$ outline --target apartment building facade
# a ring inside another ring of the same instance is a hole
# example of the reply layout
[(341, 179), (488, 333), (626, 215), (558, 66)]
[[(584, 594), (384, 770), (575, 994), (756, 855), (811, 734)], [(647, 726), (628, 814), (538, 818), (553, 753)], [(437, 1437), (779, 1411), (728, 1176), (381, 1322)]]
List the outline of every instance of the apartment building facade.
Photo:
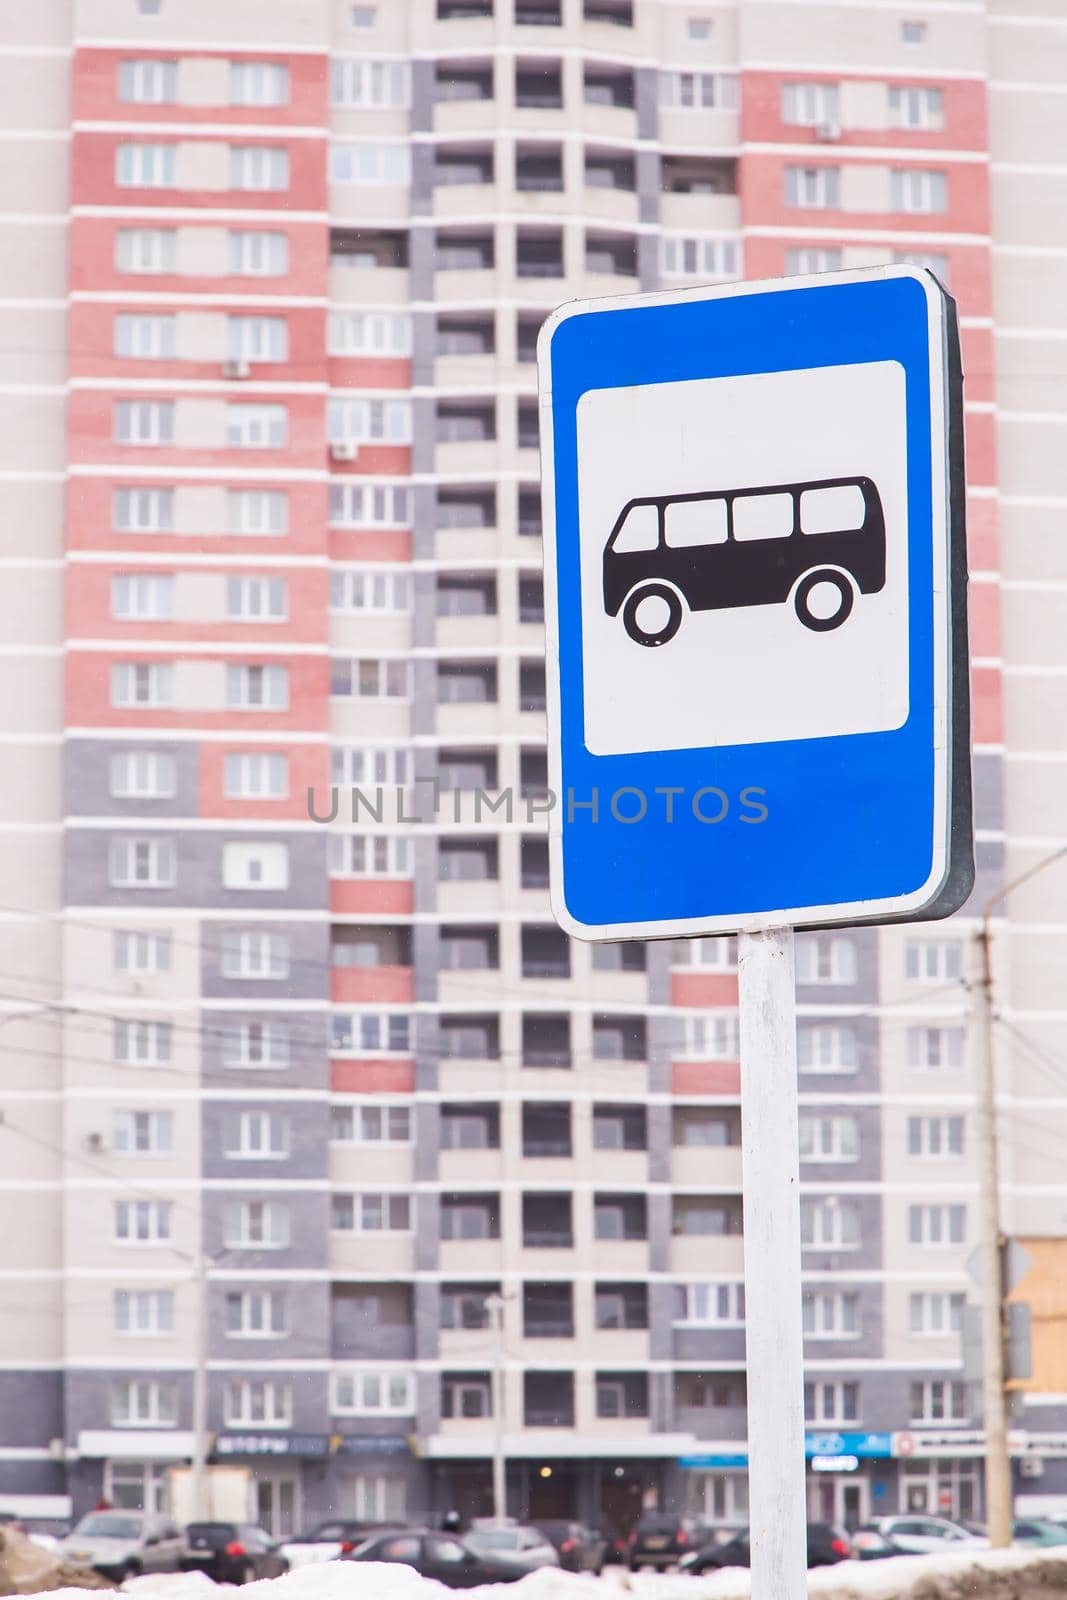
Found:
[[(1055, 75), (1064, 47), (1053, 4), (788, 0), (269, 0), (48, 0), (0, 52), (6, 95), (2, 291), (6, 603), (4, 972), (5, 1311), (0, 1347), (0, 1504), (60, 1517), (97, 1503), (163, 1506), (169, 1468), (189, 1460), (196, 1351), (206, 1353), (213, 1457), (250, 1466), (261, 1520), (280, 1534), (331, 1513), (370, 1520), (488, 1510), (497, 1366), (512, 1511), (629, 1526), (642, 1506), (689, 1507), (723, 1526), (745, 1520), (744, 1311), (734, 953), (729, 940), (588, 948), (556, 930), (547, 903), (543, 642), (534, 345), (540, 320), (564, 298), (906, 260), (933, 267), (960, 300), (966, 377), (979, 905), (1054, 845), (1063, 757), (1050, 519), (1066, 494), (1051, 385), (1062, 348), (1060, 171), (1044, 159), (1067, 111)], [(808, 936), (798, 950), (811, 1514), (851, 1523), (883, 1509), (980, 1511), (981, 1416), (961, 1369), (959, 1326), (975, 1232), (971, 914), (942, 925)], [(1048, 878), (998, 930), (1007, 1229), (1059, 1230), (1056, 919)], [(1031, 1395), (1022, 1421), (1054, 1438), (1067, 1424), (1054, 1396)]]

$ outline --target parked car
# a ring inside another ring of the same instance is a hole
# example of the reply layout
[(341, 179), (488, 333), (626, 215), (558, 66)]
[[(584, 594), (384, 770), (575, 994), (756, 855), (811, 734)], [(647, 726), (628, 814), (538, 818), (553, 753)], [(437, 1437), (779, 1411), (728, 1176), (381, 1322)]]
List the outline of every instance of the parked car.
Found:
[(1028, 1518), (1015, 1521), (1013, 1525), (1013, 1543), (1031, 1546), (1055, 1546), (1067, 1544), (1067, 1527), (1053, 1519), (1037, 1518)]
[(107, 1577), (120, 1580), (150, 1572), (177, 1572), (185, 1550), (185, 1541), (177, 1526), (167, 1517), (137, 1511), (109, 1510), (92, 1512), (85, 1516), (61, 1542), (61, 1552), (66, 1559), (90, 1566)]
[(628, 1538), (626, 1560), (630, 1570), (635, 1571), (642, 1567), (665, 1568), (678, 1564), (683, 1556), (694, 1550), (702, 1549), (710, 1540), (711, 1530), (694, 1518), (659, 1512), (647, 1512), (639, 1518)]
[(503, 1562), (521, 1574), (545, 1566), (560, 1566), (560, 1557), (553, 1545), (537, 1527), (510, 1521), (498, 1522), (492, 1519), (475, 1519), (466, 1536), (466, 1542), (471, 1549), (495, 1562)]
[(926, 1554), (963, 1549), (969, 1546), (975, 1549), (988, 1547), (989, 1540), (950, 1520), (929, 1515), (903, 1514), (878, 1519), (862, 1524), (852, 1536), (852, 1555), (860, 1559), (874, 1559), (909, 1554)]
[(289, 1570), (289, 1564), (272, 1538), (265, 1530), (256, 1526), (229, 1522), (204, 1521), (189, 1524), (186, 1530), (186, 1550), (180, 1561), (182, 1571), (200, 1570), (216, 1582), (241, 1584), (279, 1576)]
[[(743, 1529), (723, 1543), (709, 1545), (684, 1555), (679, 1563), (681, 1571), (695, 1575), (729, 1566), (750, 1567), (749, 1529)], [(807, 1564), (809, 1569), (832, 1565), (849, 1558), (851, 1552), (848, 1540), (842, 1531), (827, 1523), (818, 1522), (807, 1524)]]
[(471, 1546), (470, 1539), (431, 1529), (398, 1529), (375, 1535), (340, 1557), (342, 1561), (401, 1563), (411, 1567), (422, 1576), (434, 1579), (450, 1588), (472, 1588), (478, 1585), (519, 1580), (530, 1569), (492, 1550), (484, 1552)]
[(600, 1531), (577, 1522), (561, 1520), (539, 1521), (536, 1526), (557, 1551), (560, 1565), (566, 1571), (591, 1571), (599, 1576), (608, 1552), (610, 1540)]
[(329, 1561), (353, 1550), (373, 1533), (385, 1530), (381, 1524), (362, 1523), (354, 1520), (334, 1519), (319, 1524), (310, 1531), (282, 1542), (279, 1548), (290, 1569), (313, 1563)]

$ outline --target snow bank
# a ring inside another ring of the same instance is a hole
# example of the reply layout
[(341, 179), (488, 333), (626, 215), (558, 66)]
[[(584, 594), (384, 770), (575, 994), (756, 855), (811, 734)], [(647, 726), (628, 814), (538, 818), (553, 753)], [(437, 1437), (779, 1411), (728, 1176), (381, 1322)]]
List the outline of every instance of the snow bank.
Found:
[[(809, 1600), (1051, 1600), (1054, 1595), (1067, 1595), (1067, 1557), (1056, 1550), (1006, 1550), (844, 1563), (810, 1573)], [(701, 1577), (609, 1570), (601, 1579), (545, 1567), (514, 1583), (485, 1586), (463, 1592), (477, 1600), (750, 1600), (750, 1573), (745, 1569), (728, 1569)], [(240, 1600), (443, 1600), (457, 1594), (399, 1564), (333, 1562), (299, 1568), (284, 1577), (242, 1587)], [(210, 1596), (237, 1593), (230, 1585), (214, 1585), (203, 1573), (148, 1575), (127, 1581), (122, 1588), (136, 1600), (210, 1600)], [(65, 1589), (54, 1592), (51, 1600), (84, 1600), (84, 1590)]]

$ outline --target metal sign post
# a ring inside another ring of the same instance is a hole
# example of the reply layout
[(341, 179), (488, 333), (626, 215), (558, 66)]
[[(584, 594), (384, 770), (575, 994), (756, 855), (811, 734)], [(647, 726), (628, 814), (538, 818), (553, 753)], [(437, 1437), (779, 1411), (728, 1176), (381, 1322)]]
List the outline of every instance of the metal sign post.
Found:
[(806, 1593), (806, 1511), (797, 1078), (793, 937), (791, 928), (739, 935), (740, 1041), (749, 1465), (749, 1521), (753, 1595), (763, 1600), (802, 1600)]

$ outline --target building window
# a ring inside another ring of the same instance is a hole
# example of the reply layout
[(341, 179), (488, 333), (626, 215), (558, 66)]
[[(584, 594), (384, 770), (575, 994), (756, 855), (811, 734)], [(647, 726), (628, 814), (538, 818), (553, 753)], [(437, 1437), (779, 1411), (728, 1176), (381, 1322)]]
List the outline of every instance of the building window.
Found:
[(964, 1041), (964, 1029), (957, 1026), (918, 1026), (907, 1029), (907, 1055), (909, 1067), (916, 1070), (959, 1070), (963, 1067)]
[(282, 363), (288, 359), (288, 331), (285, 316), (229, 315), (227, 319), (227, 347), (229, 359), (236, 362), (255, 363)]
[(951, 983), (960, 980), (962, 969), (962, 942), (955, 939), (909, 939), (905, 947), (905, 976), (910, 980)]
[(966, 1384), (958, 1381), (933, 1379), (912, 1381), (909, 1387), (910, 1399), (910, 1423), (915, 1424), (965, 1421), (968, 1417)]
[(691, 1502), (706, 1525), (733, 1527), (748, 1524), (749, 1516), (747, 1475), (743, 1472), (691, 1474), (694, 1493)]
[(172, 314), (157, 315), (120, 313), (116, 316), (114, 326), (114, 355), (122, 358), (159, 360), (174, 359), (176, 355), (176, 316)]
[(118, 708), (171, 708), (174, 702), (173, 679), (173, 667), (170, 663), (120, 662), (111, 666), (110, 695), (112, 706)]
[(738, 81), (735, 75), (704, 72), (663, 71), (659, 75), (660, 101), (661, 107), (675, 109), (701, 109), (736, 110), (738, 102)]
[(465, 1374), (461, 1376), (443, 1375), (441, 1383), (441, 1413), (444, 1418), (478, 1419), (491, 1417), (493, 1413), (491, 1380), (487, 1377), (474, 1374)]
[(961, 1246), (965, 1243), (966, 1229), (966, 1207), (960, 1204), (909, 1205), (908, 1212), (908, 1235), (910, 1243), (926, 1247), (949, 1248)]
[(331, 781), (341, 784), (356, 785), (370, 783), (403, 786), (408, 784), (413, 771), (412, 752), (398, 746), (375, 747), (371, 746), (341, 746), (331, 750)]
[(287, 580), (283, 578), (256, 577), (227, 577), (225, 589), (227, 619), (231, 621), (270, 623), (286, 621), (288, 615), (287, 596)]
[(330, 1142), (345, 1144), (406, 1145), (412, 1143), (412, 1111), (408, 1104), (397, 1102), (368, 1102), (353, 1104), (336, 1104), (330, 1107)]
[(114, 530), (120, 532), (136, 532), (169, 533), (174, 531), (174, 490), (170, 488), (118, 488), (112, 494), (112, 521)]
[(111, 757), (109, 792), (114, 799), (155, 799), (172, 797), (176, 793), (177, 783), (175, 757), (168, 752), (135, 749), (114, 752)]
[(170, 1155), (173, 1151), (173, 1114), (169, 1111), (148, 1111), (114, 1110), (112, 1117), (111, 1153), (123, 1154)]
[(120, 228), (115, 235), (115, 268), (117, 272), (153, 274), (174, 273), (177, 262), (177, 230), (173, 228), (157, 229), (138, 229)]
[(356, 697), (364, 699), (406, 699), (410, 697), (411, 664), (407, 659), (392, 658), (366, 658), (354, 661), (346, 659), (334, 659), (331, 663), (330, 694), (339, 697)]
[[(358, 1522), (369, 1524), (403, 1525), (406, 1517), (406, 1485), (401, 1477), (363, 1473), (349, 1479), (348, 1492), (349, 1502), (347, 1510)], [(361, 6), (358, 10), (369, 10)]]
[(695, 16), (687, 18), (687, 38), (693, 42), (707, 42), (712, 38), (714, 25), (713, 20), (708, 17)]
[(384, 1371), (371, 1371), (335, 1372), (332, 1376), (331, 1410), (335, 1415), (409, 1416), (415, 1411), (415, 1389), (413, 1373)]
[(327, 432), (330, 443), (367, 443), (410, 444), (412, 437), (411, 402), (405, 399), (365, 398), (331, 398), (327, 407)]
[(283, 536), (288, 531), (288, 493), (282, 490), (246, 489), (228, 489), (226, 493), (226, 528), (228, 534), (246, 536)]
[(804, 1389), (805, 1415), (806, 1421), (819, 1424), (835, 1424), (858, 1421), (859, 1417), (859, 1386), (857, 1382), (841, 1381), (805, 1382)]
[(916, 20), (903, 20), (900, 25), (901, 39), (904, 44), (919, 45), (925, 42), (927, 35), (927, 22)]
[(377, 21), (377, 7), (359, 4), (350, 7), (350, 23), (353, 28), (362, 29), (368, 29), (374, 27)]
[(109, 884), (113, 887), (148, 888), (172, 888), (176, 881), (176, 848), (173, 840), (166, 837), (123, 837), (112, 839), (109, 852)]
[(280, 106), (289, 102), (289, 67), (279, 63), (245, 60), (229, 62), (229, 104), (237, 106)]
[(891, 86), (889, 90), (890, 126), (904, 130), (941, 131), (944, 126), (944, 97), (942, 88), (923, 86)]
[(856, 1118), (848, 1115), (821, 1115), (802, 1113), (800, 1119), (800, 1155), (802, 1160), (825, 1162), (850, 1162), (858, 1160), (860, 1152), (859, 1126)]
[[(737, 939), (732, 936), (720, 936), (677, 941), (672, 948), (672, 964), (681, 967), (691, 967), (708, 971), (735, 972), (737, 968)], [(633, 948), (630, 946), (619, 946), (618, 948)]]
[(411, 521), (411, 492), (408, 485), (380, 483), (372, 485), (346, 484), (330, 485), (330, 526), (364, 528), (374, 527), (407, 528)]
[(411, 317), (406, 313), (397, 312), (331, 311), (328, 321), (328, 354), (339, 357), (375, 355), (380, 356), (408, 356), (411, 352)]
[(744, 1285), (740, 1282), (694, 1282), (675, 1286), (675, 1310), (673, 1320), (675, 1326), (682, 1325), (697, 1327), (740, 1327), (744, 1325), (745, 1315)]
[(840, 205), (840, 168), (830, 166), (814, 166), (804, 167), (788, 165), (784, 169), (784, 197), (786, 206), (797, 208), (837, 210)]
[(813, 1073), (852, 1073), (858, 1067), (858, 1049), (855, 1029), (847, 1024), (820, 1024), (801, 1022), (798, 1028), (798, 1064), (801, 1071)]
[(720, 1060), (736, 1061), (738, 1057), (738, 1021), (736, 1013), (721, 1011), (682, 1017), (682, 1046), (676, 1055), (703, 1061)]
[(336, 184), (403, 185), (410, 183), (410, 147), (403, 143), (331, 143), (329, 149), (329, 182)]
[(811, 1249), (833, 1250), (857, 1248), (861, 1241), (861, 1224), (859, 1208), (854, 1202), (840, 1199), (834, 1195), (818, 1199), (807, 1198), (801, 1199), (801, 1231), (803, 1247)]
[(664, 234), (661, 238), (661, 270), (664, 277), (731, 278), (738, 276), (740, 255), (738, 242), (731, 238), (691, 238)]
[(289, 1153), (290, 1121), (283, 1113), (264, 1111), (245, 1111), (238, 1113), (227, 1113), (223, 1120), (223, 1152), (227, 1159), (284, 1159)]
[(363, 565), (355, 567), (333, 567), (330, 576), (330, 609), (337, 613), (358, 612), (385, 615), (401, 615), (409, 612), (411, 605), (411, 577), (408, 570)]
[(857, 957), (855, 942), (847, 936), (808, 934), (798, 939), (796, 950), (796, 982), (808, 984), (854, 984), (857, 980)]
[(805, 248), (786, 250), (785, 263), (786, 275), (804, 275), (838, 270), (842, 267), (843, 253), (840, 248), (828, 248), (806, 247)]
[(177, 101), (178, 66), (175, 60), (147, 59), (122, 60), (118, 66), (117, 97), (121, 103), (156, 104), (173, 104)]
[(231, 145), (229, 149), (229, 186), (232, 191), (283, 191), (289, 189), (289, 157), (285, 148), (260, 145)]
[(137, 1336), (166, 1335), (174, 1333), (174, 1293), (169, 1290), (154, 1290), (140, 1291), (116, 1290), (113, 1294), (113, 1331), (118, 1335)]
[(222, 1030), (222, 1060), (225, 1068), (277, 1069), (287, 1067), (290, 1062), (290, 1041), (288, 1025), (282, 1022), (269, 1022), (254, 1021), (237, 1024), (227, 1023)]
[(286, 446), (288, 433), (287, 423), (288, 415), (285, 405), (231, 403), (226, 406), (226, 428), (225, 443), (228, 448), (253, 449), (274, 449)]
[(802, 1298), (803, 1331), (809, 1338), (849, 1338), (860, 1334), (859, 1297), (856, 1293), (836, 1291), (806, 1291)]
[(904, 213), (944, 213), (947, 208), (947, 175), (942, 171), (914, 168), (892, 169), (890, 176), (891, 184), (891, 210)]
[(123, 400), (116, 402), (113, 411), (113, 437), (117, 443), (141, 446), (170, 445), (174, 443), (174, 403), (169, 401), (140, 401)]
[(114, 1238), (117, 1243), (152, 1244), (168, 1242), (172, 1236), (172, 1205), (170, 1201), (154, 1200), (123, 1200), (114, 1202)]
[(227, 1426), (292, 1427), (292, 1392), (289, 1384), (272, 1380), (255, 1380), (239, 1380), (228, 1382), (224, 1391), (225, 1421)]
[(410, 104), (410, 65), (406, 62), (388, 59), (334, 56), (330, 63), (330, 104), (339, 107), (406, 110)]
[(110, 1392), (110, 1419), (112, 1427), (174, 1427), (177, 1422), (177, 1392), (174, 1383), (152, 1379), (124, 1381), (112, 1384)]
[(262, 842), (250, 843), (231, 841), (224, 844), (222, 856), (222, 879), (224, 888), (259, 890), (284, 890), (289, 886), (289, 866), (288, 845), (282, 842)]
[(330, 834), (327, 854), (331, 876), (404, 878), (413, 874), (413, 842), (409, 837), (397, 835)]
[(334, 1193), (331, 1202), (331, 1228), (336, 1231), (376, 1233), (381, 1232), (411, 1232), (411, 1209), (410, 1198), (403, 1194), (377, 1193), (362, 1191), (354, 1194)]
[(116, 971), (139, 976), (156, 974), (170, 970), (171, 964), (172, 936), (170, 932), (154, 932), (135, 930), (115, 930), (113, 937), (113, 965)]
[(228, 709), (258, 711), (287, 709), (289, 701), (288, 690), (288, 668), (280, 665), (228, 664), (226, 670), (226, 704)]
[(171, 1022), (137, 1019), (113, 1021), (113, 1058), (117, 1063), (144, 1066), (166, 1065), (172, 1058), (173, 1029)]
[(919, 251), (894, 251), (891, 258), (896, 263), (907, 264), (931, 271), (945, 286), (949, 282), (950, 264), (948, 255), (941, 252)]
[(332, 1052), (338, 1054), (371, 1055), (410, 1055), (412, 1048), (412, 1029), (410, 1016), (396, 1013), (335, 1013), (332, 1018)]
[(254, 930), (224, 933), (222, 939), (221, 967), (223, 976), (229, 979), (280, 981), (288, 977), (290, 970), (290, 956), (289, 939), (285, 934)]
[(227, 1337), (278, 1338), (287, 1333), (287, 1298), (284, 1290), (247, 1290), (225, 1294), (225, 1325)]
[(124, 143), (117, 146), (116, 153), (115, 182), (119, 187), (171, 188), (176, 185), (176, 144), (128, 144)]
[(174, 577), (170, 575), (140, 574), (116, 574), (111, 581), (111, 614), (115, 621), (169, 621), (173, 619), (174, 607)]
[(274, 1201), (248, 1200), (226, 1203), (223, 1208), (223, 1241), (226, 1248), (241, 1249), (280, 1249), (288, 1247), (290, 1240), (289, 1208), (284, 1202)]
[(907, 1146), (909, 1155), (936, 1158), (963, 1156), (965, 1150), (965, 1118), (961, 1115), (940, 1116), (909, 1116), (907, 1120)]
[(782, 85), (781, 107), (781, 121), (787, 125), (809, 127), (837, 127), (839, 123), (839, 88), (836, 83), (822, 82), (787, 82)]
[(288, 797), (288, 756), (279, 752), (254, 752), (227, 752), (224, 764), (224, 794), (227, 799), (263, 800), (280, 800)]
[(231, 230), (228, 234), (228, 274), (240, 276), (282, 276), (288, 272), (288, 239), (285, 233), (274, 231), (252, 230)]
[(965, 1298), (962, 1293), (949, 1293), (941, 1291), (912, 1292), (909, 1296), (909, 1329), (913, 1335), (943, 1338), (959, 1334), (962, 1324), (962, 1314)]

